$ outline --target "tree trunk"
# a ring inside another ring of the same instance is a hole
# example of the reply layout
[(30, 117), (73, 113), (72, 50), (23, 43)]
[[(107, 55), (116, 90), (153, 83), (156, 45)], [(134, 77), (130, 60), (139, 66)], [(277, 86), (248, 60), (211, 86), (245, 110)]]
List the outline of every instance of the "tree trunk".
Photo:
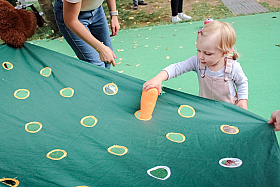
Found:
[(47, 23), (51, 28), (54, 32), (54, 36), (55, 35), (59, 33), (59, 30), (56, 24), (56, 22), (54, 16), (52, 1), (50, 0), (38, 0), (40, 6), (42, 11), (44, 14), (45, 21), (47, 22)]

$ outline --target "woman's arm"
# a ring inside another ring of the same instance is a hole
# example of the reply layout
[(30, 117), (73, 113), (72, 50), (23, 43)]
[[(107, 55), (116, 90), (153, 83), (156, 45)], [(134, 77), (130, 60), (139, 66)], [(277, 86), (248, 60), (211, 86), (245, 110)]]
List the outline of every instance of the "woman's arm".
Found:
[[(118, 31), (119, 31), (120, 27), (118, 20), (117, 15), (111, 15), (110, 13), (111, 17), (111, 24), (112, 36), (113, 36), (117, 35)], [(112, 14), (117, 13), (116, 4), (115, 0), (106, 0), (108, 6), (109, 12), (110, 12), (114, 13)]]
[(111, 49), (103, 44), (92, 35), (86, 28), (78, 19), (78, 16), (80, 12), (81, 5), (81, 1), (77, 3), (70, 3), (64, 0), (63, 5), (63, 13), (64, 21), (66, 25), (70, 30), (87, 43), (99, 52), (99, 54), (101, 61), (111, 63), (115, 66), (115, 62), (114, 60), (116, 57)]

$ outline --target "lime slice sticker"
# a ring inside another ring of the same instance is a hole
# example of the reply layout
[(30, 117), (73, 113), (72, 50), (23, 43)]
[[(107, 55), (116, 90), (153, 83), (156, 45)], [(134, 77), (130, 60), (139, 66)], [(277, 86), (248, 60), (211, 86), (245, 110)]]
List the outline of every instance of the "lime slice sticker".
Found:
[(67, 156), (67, 152), (63, 150), (57, 149), (51, 151), (46, 155), (49, 159), (56, 160), (60, 160), (65, 157)]
[(0, 182), (1, 182), (9, 186), (13, 187), (17, 187), (18, 186), (20, 182), (18, 180), (11, 178), (2, 178), (1, 180), (0, 178)]
[(52, 69), (48, 67), (44, 67), (46, 68), (41, 69), (40, 73), (42, 76), (49, 77), (51, 73)]
[(121, 156), (127, 153), (128, 151), (128, 149), (126, 147), (117, 145), (114, 145), (112, 146), (107, 149), (109, 153), (110, 152), (112, 154), (116, 155)]
[(171, 174), (171, 171), (169, 167), (165, 166), (157, 166), (148, 170), (147, 171), (148, 175), (149, 175), (157, 179), (161, 180), (165, 180), (169, 178)]
[(93, 116), (84, 116), (86, 117), (82, 118), (80, 122), (83, 126), (88, 127), (92, 127), (96, 125), (97, 121), (97, 119)]
[(186, 105), (181, 105), (178, 110), (179, 115), (183, 116), (181, 117), (189, 118), (193, 117), (195, 115), (195, 111), (194, 108), (190, 107), (192, 106)]
[(74, 93), (74, 90), (72, 88), (68, 87), (69, 88), (65, 88), (61, 90), (60, 91), (60, 95), (62, 95), (64, 97), (72, 97)]
[(41, 130), (42, 126), (42, 124), (38, 122), (29, 122), (31, 123), (27, 123), (25, 126), (25, 129), (26, 131), (31, 133), (35, 133)]
[(13, 64), (9, 62), (3, 62), (2, 65), (4, 69), (9, 70), (13, 69)]
[(108, 95), (114, 95), (118, 92), (118, 88), (116, 84), (112, 83), (110, 83), (106, 84), (103, 88), (103, 92)]
[(239, 133), (239, 129), (237, 127), (233, 126), (226, 125), (222, 125), (220, 128), (222, 132), (229, 134), (235, 134)]
[(30, 93), (29, 90), (25, 89), (19, 89), (14, 92), (14, 97), (16, 97), (18, 99), (27, 99), (25, 98), (29, 97)]
[(184, 142), (186, 138), (185, 137), (183, 134), (179, 133), (169, 133), (166, 135), (167, 139), (169, 139), (169, 140), (177, 143), (181, 143)]
[(242, 165), (242, 160), (241, 160), (237, 158), (224, 158), (220, 160), (219, 163), (221, 166), (229, 168), (234, 168), (238, 167)]

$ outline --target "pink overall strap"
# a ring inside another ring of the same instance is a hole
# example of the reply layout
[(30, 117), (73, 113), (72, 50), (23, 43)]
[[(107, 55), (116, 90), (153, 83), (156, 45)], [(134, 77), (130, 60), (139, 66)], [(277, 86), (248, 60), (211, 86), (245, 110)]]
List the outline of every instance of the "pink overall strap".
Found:
[(224, 80), (225, 82), (229, 79), (228, 78), (232, 71), (232, 60), (234, 60), (230, 57), (225, 57), (225, 65), (226, 63), (225, 68)]
[(204, 71), (201, 73), (201, 77), (204, 78), (205, 76), (206, 66), (204, 64), (200, 63), (198, 64), (200, 64), (200, 68), (199, 69)]

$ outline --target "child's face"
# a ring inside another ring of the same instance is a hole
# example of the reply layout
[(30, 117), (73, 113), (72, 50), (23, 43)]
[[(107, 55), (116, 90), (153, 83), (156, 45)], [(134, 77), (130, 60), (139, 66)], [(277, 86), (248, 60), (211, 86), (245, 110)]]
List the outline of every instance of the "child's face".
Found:
[(215, 46), (215, 37), (211, 36), (206, 37), (199, 34), (198, 38), (197, 39), (197, 45), (196, 43), (197, 49), (197, 56), (201, 63), (204, 64), (209, 67), (209, 69), (213, 71), (217, 71), (221, 69), (224, 65), (224, 60), (225, 54)]

